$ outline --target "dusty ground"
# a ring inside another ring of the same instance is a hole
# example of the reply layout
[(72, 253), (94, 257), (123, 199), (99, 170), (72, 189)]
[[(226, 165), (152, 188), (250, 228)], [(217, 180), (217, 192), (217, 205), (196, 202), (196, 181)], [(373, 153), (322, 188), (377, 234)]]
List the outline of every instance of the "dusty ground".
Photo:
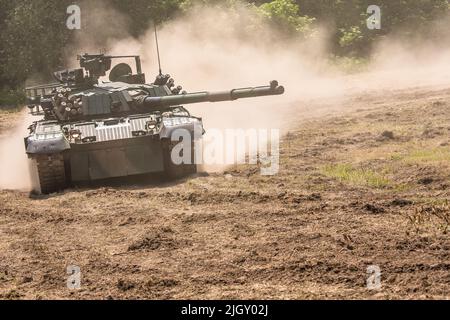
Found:
[[(27, 192), (0, 190), (0, 298), (50, 298), (101, 299), (138, 298), (153, 299), (216, 298), (220, 299), (389, 298), (450, 298), (450, 183), (450, 89), (418, 88), (408, 90), (349, 97), (335, 110), (327, 109), (327, 103), (311, 103), (306, 113), (303, 105), (291, 118), (297, 129), (290, 131), (281, 144), (281, 172), (273, 177), (262, 177), (254, 167), (236, 167), (223, 174), (196, 177), (176, 184), (112, 187), (71, 190), (46, 197), (31, 197)], [(80, 266), (82, 274), (81, 290), (69, 290), (66, 286), (68, 264)], [(371, 264), (379, 266), (382, 273), (380, 291), (366, 289), (367, 269)], [(8, 115), (2, 115), (1, 121), (8, 120)]]

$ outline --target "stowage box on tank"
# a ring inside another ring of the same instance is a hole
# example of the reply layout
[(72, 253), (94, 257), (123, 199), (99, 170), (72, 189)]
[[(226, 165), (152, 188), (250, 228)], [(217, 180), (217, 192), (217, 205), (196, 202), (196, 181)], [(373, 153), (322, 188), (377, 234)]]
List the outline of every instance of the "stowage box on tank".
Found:
[[(175, 86), (174, 80), (168, 75), (159, 74), (153, 84), (146, 84), (139, 56), (113, 56), (84, 54), (78, 57), (80, 68), (55, 72), (54, 76), (57, 82), (52, 84), (27, 88), (28, 106), (34, 114), (42, 115), (43, 119), (35, 122), (29, 127), (30, 133), (25, 139), (26, 152), (29, 158), (33, 159), (38, 173), (41, 193), (50, 193), (58, 191), (73, 183), (162, 172), (166, 173), (168, 177), (179, 178), (196, 172), (197, 168), (194, 163), (174, 164), (170, 156), (172, 149), (177, 142), (172, 142), (171, 136), (174, 131), (181, 128), (189, 131), (193, 140), (196, 132), (204, 132), (201, 118), (193, 116), (182, 105), (204, 102), (228, 101), (245, 98), (283, 94), (284, 88), (273, 80), (269, 86), (235, 89), (229, 91), (188, 93), (184, 92), (180, 86)], [(136, 73), (132, 74), (132, 68), (126, 63), (117, 64), (109, 73), (109, 82), (98, 81), (111, 69), (112, 61), (116, 58), (131, 58), (135, 60)]]

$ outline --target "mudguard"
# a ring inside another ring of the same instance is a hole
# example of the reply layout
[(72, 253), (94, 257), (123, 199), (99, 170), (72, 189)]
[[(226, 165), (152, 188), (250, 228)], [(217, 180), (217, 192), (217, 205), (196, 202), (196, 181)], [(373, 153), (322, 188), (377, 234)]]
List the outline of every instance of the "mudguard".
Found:
[(163, 119), (161, 128), (160, 133), (160, 139), (171, 139), (172, 135), (174, 131), (180, 129), (184, 129), (188, 131), (191, 135), (192, 139), (200, 139), (204, 133), (203, 125), (200, 119), (190, 117), (169, 117)]
[(26, 152), (28, 155), (39, 154), (48, 154), (59, 153), (64, 151), (70, 149), (70, 144), (63, 133), (60, 126), (56, 124), (52, 123), (38, 123), (35, 132), (31, 135), (25, 139)]

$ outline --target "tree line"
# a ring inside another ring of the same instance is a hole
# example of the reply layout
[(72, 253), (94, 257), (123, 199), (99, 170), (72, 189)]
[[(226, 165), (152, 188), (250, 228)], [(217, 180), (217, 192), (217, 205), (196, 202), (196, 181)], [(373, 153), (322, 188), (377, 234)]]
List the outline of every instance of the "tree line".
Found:
[[(151, 21), (162, 23), (170, 20), (197, 5), (204, 5), (228, 7), (243, 3), (287, 37), (307, 37), (319, 26), (325, 26), (332, 31), (329, 46), (333, 55), (340, 57), (369, 57), (373, 46), (381, 38), (393, 34), (416, 40), (421, 37), (431, 38), (441, 36), (443, 30), (435, 30), (446, 27), (437, 25), (436, 21), (447, 16), (450, 8), (448, 0), (256, 0), (159, 0), (155, 1), (143, 0), (98, 0), (93, 2), (99, 7), (104, 7), (119, 13), (127, 24), (127, 31), (131, 36), (138, 37), (149, 28)], [(77, 34), (64, 26), (68, 17), (67, 6), (78, 3), (82, 9), (93, 1), (53, 0), (0, 0), (0, 106), (13, 106), (24, 100), (22, 91), (26, 79), (32, 74), (50, 75), (52, 71), (64, 65), (64, 55)], [(368, 16), (367, 7), (373, 4), (379, 5), (382, 13), (382, 28), (378, 30), (369, 30), (366, 25)]]

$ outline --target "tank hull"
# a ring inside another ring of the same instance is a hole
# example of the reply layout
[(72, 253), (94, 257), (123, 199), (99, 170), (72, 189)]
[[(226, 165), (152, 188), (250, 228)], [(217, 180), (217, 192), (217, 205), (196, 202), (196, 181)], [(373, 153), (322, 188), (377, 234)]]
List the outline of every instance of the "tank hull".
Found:
[(70, 182), (90, 181), (160, 172), (164, 171), (163, 141), (156, 137), (146, 136), (140, 137), (87, 144), (72, 144), (70, 149), (67, 153), (66, 159), (66, 163), (70, 168)]
[[(145, 131), (148, 123), (152, 118), (152, 114), (146, 114), (131, 118), (111, 119), (107, 121), (93, 121), (62, 125), (53, 122), (43, 121), (37, 123), (34, 133), (25, 139), (25, 144), (29, 158), (33, 159), (39, 178), (40, 192), (48, 194), (62, 190), (72, 185), (82, 184), (88, 182), (101, 181), (110, 179), (162, 173), (168, 178), (177, 179), (196, 172), (197, 168), (192, 159), (191, 164), (174, 165), (171, 158), (172, 148), (179, 142), (171, 140), (171, 135), (177, 129), (187, 130), (190, 134), (191, 151), (193, 156), (195, 131), (202, 133), (203, 127), (200, 119), (188, 116), (168, 117), (163, 117), (159, 123), (157, 128), (152, 131)], [(88, 142), (81, 139), (74, 139), (70, 132), (75, 132), (82, 137), (88, 137)]]

